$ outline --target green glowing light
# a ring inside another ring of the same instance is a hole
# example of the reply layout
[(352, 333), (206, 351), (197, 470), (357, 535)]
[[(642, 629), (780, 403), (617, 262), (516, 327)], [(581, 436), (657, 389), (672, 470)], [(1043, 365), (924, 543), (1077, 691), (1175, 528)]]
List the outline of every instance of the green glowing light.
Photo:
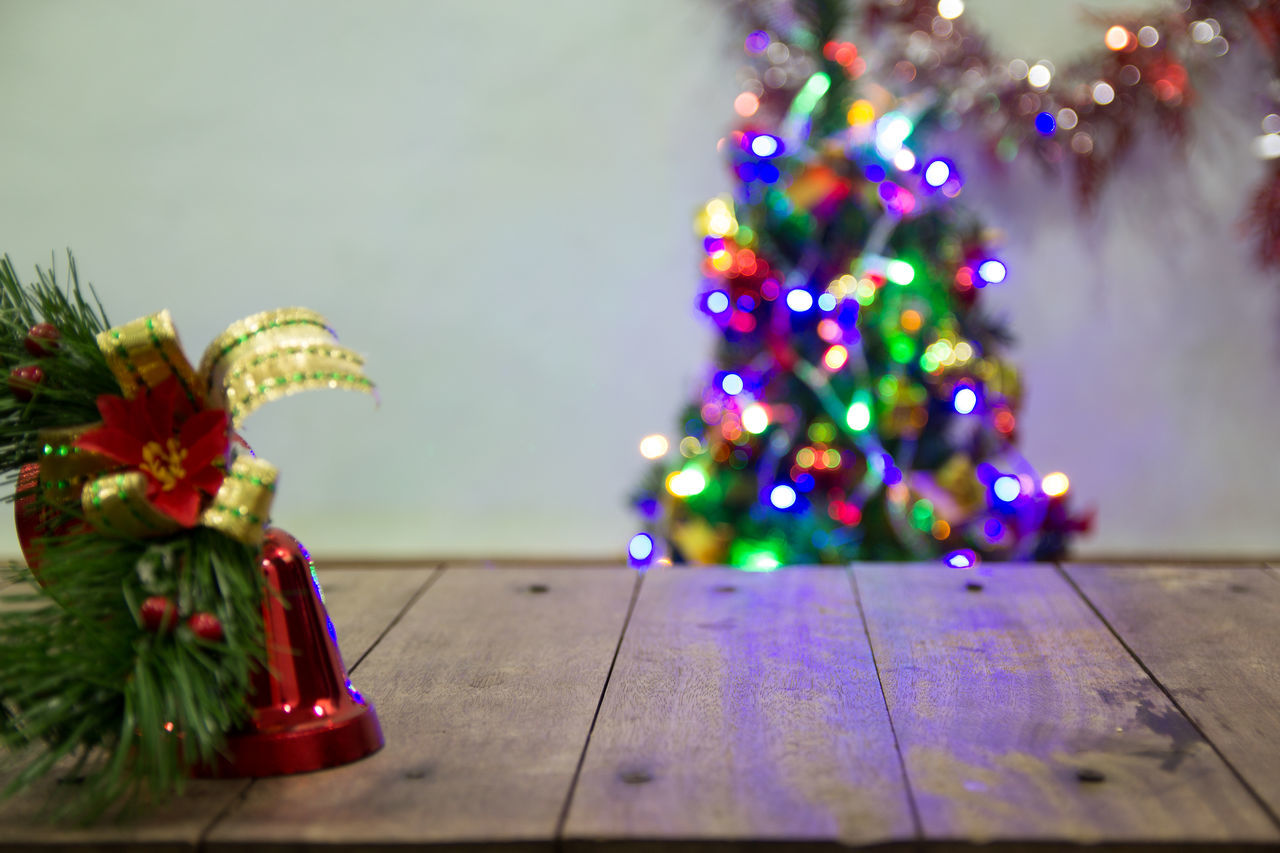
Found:
[(837, 433), (834, 424), (826, 421), (814, 421), (810, 426), (808, 430), (808, 436), (811, 441), (824, 443), (828, 443), (835, 439)]
[(871, 410), (867, 403), (861, 400), (852, 403), (847, 411), (846, 421), (849, 427), (856, 432), (861, 432), (865, 430), (869, 427), (871, 420)]
[(885, 273), (887, 279), (892, 282), (899, 285), (906, 285), (912, 282), (916, 275), (916, 270), (911, 264), (905, 261), (895, 259), (888, 262), (886, 266)]
[(899, 387), (898, 379), (895, 376), (887, 374), (881, 378), (878, 384), (878, 392), (881, 397), (885, 399), (891, 399), (897, 396)]
[(915, 353), (915, 347), (911, 339), (904, 337), (898, 337), (889, 343), (889, 353), (891, 358), (898, 363), (905, 364), (911, 361)]
[(793, 99), (790, 112), (794, 114), (806, 114), (811, 113), (819, 101), (826, 93), (830, 87), (831, 82), (829, 76), (819, 71), (811, 76)]

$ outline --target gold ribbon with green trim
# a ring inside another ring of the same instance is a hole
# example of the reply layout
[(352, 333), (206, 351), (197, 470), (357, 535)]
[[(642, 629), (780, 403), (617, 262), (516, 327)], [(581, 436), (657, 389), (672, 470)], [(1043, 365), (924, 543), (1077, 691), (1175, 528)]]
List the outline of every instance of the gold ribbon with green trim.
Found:
[[(250, 413), (265, 403), (308, 389), (335, 388), (372, 392), (373, 384), (362, 372), (362, 357), (341, 345), (323, 317), (307, 308), (283, 308), (256, 314), (233, 323), (207, 347), (197, 372), (185, 357), (168, 310), (99, 333), (97, 342), (126, 399), (175, 377), (194, 408), (226, 409), (229, 429), (237, 428)], [(76, 437), (99, 424), (41, 432), (40, 481), (46, 490), (56, 489), (73, 495), (77, 489), (86, 520), (98, 531), (110, 535), (144, 538), (176, 533), (182, 525), (150, 504), (146, 497), (148, 480), (141, 471), (122, 468), (113, 460), (75, 447)], [(220, 486), (197, 522), (247, 545), (260, 545), (274, 495), (277, 469), (259, 458), (241, 455), (233, 461)]]

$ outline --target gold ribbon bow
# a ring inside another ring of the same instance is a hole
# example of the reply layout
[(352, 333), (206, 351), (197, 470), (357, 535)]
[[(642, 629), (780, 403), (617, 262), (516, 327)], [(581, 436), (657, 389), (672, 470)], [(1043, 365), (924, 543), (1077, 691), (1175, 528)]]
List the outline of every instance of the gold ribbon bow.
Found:
[[(208, 346), (196, 371), (185, 357), (168, 311), (163, 311), (102, 332), (96, 341), (127, 400), (174, 377), (195, 409), (226, 409), (230, 431), (238, 427), (247, 415), (267, 402), (305, 390), (330, 387), (371, 392), (374, 384), (362, 374), (363, 358), (341, 345), (321, 315), (304, 308), (283, 308), (256, 314), (233, 323)], [(163, 536), (178, 531), (183, 526), (147, 501), (148, 476), (138, 469), (121, 470), (119, 463), (75, 446), (76, 438), (101, 424), (91, 424), (75, 428), (44, 431), (39, 478), (46, 489), (59, 489), (72, 498), (77, 491), (87, 521), (100, 532), (131, 537)], [(273, 498), (277, 471), (271, 464), (250, 455), (239, 455), (232, 463), (215, 495), (199, 515), (198, 522), (242, 543), (257, 546), (261, 541)]]

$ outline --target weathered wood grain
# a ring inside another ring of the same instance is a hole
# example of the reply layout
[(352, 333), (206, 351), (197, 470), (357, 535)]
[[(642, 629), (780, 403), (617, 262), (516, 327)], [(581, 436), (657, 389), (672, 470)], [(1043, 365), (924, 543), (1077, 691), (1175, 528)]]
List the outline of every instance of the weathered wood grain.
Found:
[(395, 616), (405, 609), (439, 569), (426, 568), (334, 569), (320, 568), (317, 573), (325, 605), (334, 624), (342, 657), (348, 667), (354, 666), (370, 649)]
[[(8, 801), (0, 801), (0, 853), (26, 853), (32, 851), (144, 849), (156, 853), (195, 850), (209, 824), (247, 789), (249, 780), (191, 780), (183, 794), (124, 823), (107, 823), (85, 828), (51, 824), (38, 814), (59, 787), (53, 778)], [(430, 570), (402, 570), (394, 576), (386, 572), (330, 571), (319, 571), (328, 609), (345, 659), (357, 660), (430, 577)], [(0, 592), (0, 607), (6, 606), (5, 599), (28, 588), (26, 584), (19, 584)]]
[(332, 853), (399, 844), (522, 842), (549, 848), (621, 633), (637, 576), (623, 569), (544, 569), (447, 570), (357, 668), (358, 683), (375, 700), (389, 747), (361, 762), (320, 773), (259, 781), (206, 838), (209, 850), (252, 849), (260, 845), (304, 849), (312, 844)]
[(840, 569), (791, 569), (771, 574), (751, 574), (725, 569), (653, 570), (645, 577), (586, 755), (564, 830), (567, 842), (616, 839), (740, 842), (755, 840), (828, 841), (855, 844), (914, 837), (909, 803), (881, 691), (847, 574)]
[(1280, 583), (1263, 568), (1234, 568), (1200, 570), (1177, 567), (1122, 569), (1074, 564), (1063, 569), (1127, 645), (1275, 814), (1280, 813)]
[(1005, 564), (976, 575), (938, 566), (857, 565), (854, 572), (887, 700), (927, 840), (1099, 842), (1275, 842), (1280, 834), (1257, 802), (1052, 566)]

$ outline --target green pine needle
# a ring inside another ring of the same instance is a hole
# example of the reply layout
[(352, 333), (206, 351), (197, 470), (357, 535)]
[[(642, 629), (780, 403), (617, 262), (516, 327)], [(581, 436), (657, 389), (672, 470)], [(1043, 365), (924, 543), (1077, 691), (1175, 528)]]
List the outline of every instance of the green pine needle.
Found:
[[(256, 550), (207, 528), (195, 528), (164, 539), (114, 539), (90, 530), (38, 539), (39, 575), (23, 572), (25, 594), (4, 596), (10, 606), (0, 611), (0, 748), (0, 761), (18, 767), (0, 796), (13, 795), (53, 772), (80, 783), (60, 787), (49, 816), (89, 821), (115, 808), (161, 798), (180, 788), (194, 766), (214, 762), (228, 734), (248, 718), (251, 678), (265, 666), (262, 606), (264, 584)], [(0, 260), (0, 362), (8, 372), (24, 364), (38, 364), (45, 374), (31, 402), (18, 401), (10, 389), (0, 387), (0, 475), (13, 485), (22, 466), (38, 461), (42, 446), (38, 430), (98, 422), (97, 396), (122, 393), (94, 337), (111, 326), (95, 294), (85, 299), (73, 259), (68, 257), (68, 284), (60, 287), (53, 273), (37, 269), (37, 282), (23, 286), (7, 256)], [(199, 638), (184, 622), (169, 632), (147, 630), (139, 615), (142, 602), (157, 594), (176, 602), (180, 614), (211, 613), (222, 623), (224, 638), (216, 643)], [(52, 323), (61, 333), (58, 349), (37, 358), (26, 350), (27, 331), (40, 322)], [(53, 513), (48, 532), (79, 519), (78, 507), (41, 500)]]

